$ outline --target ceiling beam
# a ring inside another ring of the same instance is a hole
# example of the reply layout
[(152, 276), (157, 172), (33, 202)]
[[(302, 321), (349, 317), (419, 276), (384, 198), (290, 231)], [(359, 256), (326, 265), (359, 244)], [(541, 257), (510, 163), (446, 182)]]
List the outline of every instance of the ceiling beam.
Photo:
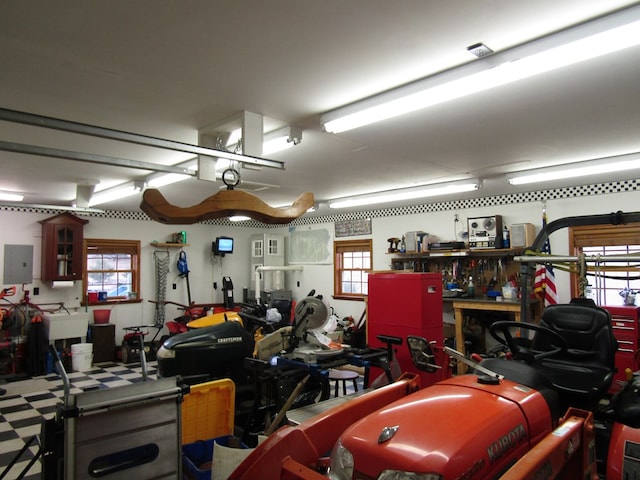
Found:
[(0, 120), (75, 133), (124, 142), (159, 148), (168, 150), (229, 159), (244, 164), (274, 168), (284, 170), (284, 162), (246, 155), (242, 155), (206, 147), (170, 140), (86, 124), (74, 122), (7, 109), (0, 108)]
[(195, 176), (196, 172), (187, 168), (175, 166), (171, 166), (133, 160), (101, 155), (71, 151), (59, 149), (2, 141), (0, 139), (0, 150), (17, 153), (36, 155), (45, 157), (66, 159), (111, 166), (130, 168), (157, 172), (185, 174), (191, 176)]

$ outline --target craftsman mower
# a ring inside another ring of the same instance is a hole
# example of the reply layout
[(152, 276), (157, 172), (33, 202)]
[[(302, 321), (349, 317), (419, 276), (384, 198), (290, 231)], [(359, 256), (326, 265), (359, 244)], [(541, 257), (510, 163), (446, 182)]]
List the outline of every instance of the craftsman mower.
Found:
[[(226, 378), (232, 379), (236, 387), (236, 422), (244, 432), (261, 430), (284, 405), (294, 408), (329, 398), (329, 384), (324, 371), (295, 360), (278, 363), (270, 361), (273, 354), (277, 354), (287, 345), (293, 328), (286, 314), (281, 321), (269, 321), (253, 314), (263, 312), (263, 307), (242, 304), (241, 312), (224, 312), (217, 314), (227, 318), (213, 325), (194, 328), (166, 339), (157, 354), (158, 377), (180, 376), (184, 383), (191, 385), (217, 379)], [(300, 302), (293, 325), (306, 325), (312, 319), (315, 325), (322, 325), (328, 318), (328, 310), (318, 298), (310, 296)], [(204, 317), (190, 322), (189, 327), (208, 318)], [(272, 344), (274, 339), (276, 346), (272, 351), (264, 346)], [(307, 329), (299, 328), (300, 337)], [(323, 350), (317, 344), (313, 350)]]

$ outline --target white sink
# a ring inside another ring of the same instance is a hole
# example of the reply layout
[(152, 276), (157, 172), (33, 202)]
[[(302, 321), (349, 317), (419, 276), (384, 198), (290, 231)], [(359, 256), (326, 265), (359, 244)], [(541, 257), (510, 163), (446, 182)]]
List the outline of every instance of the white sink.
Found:
[(89, 320), (89, 312), (81, 312), (79, 313), (73, 313), (69, 314), (65, 313), (47, 314), (43, 316), (43, 322), (50, 344), (59, 339), (75, 338), (80, 337), (84, 343), (86, 338)]

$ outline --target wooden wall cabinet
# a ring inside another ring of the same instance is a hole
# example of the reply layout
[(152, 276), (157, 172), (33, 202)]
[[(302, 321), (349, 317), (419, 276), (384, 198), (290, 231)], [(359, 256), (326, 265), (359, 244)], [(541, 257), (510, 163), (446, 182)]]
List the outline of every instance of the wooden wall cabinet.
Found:
[(83, 227), (89, 221), (66, 212), (40, 221), (42, 228), (42, 257), (41, 276), (43, 281), (70, 281), (82, 279), (83, 263), (82, 253), (83, 241)]

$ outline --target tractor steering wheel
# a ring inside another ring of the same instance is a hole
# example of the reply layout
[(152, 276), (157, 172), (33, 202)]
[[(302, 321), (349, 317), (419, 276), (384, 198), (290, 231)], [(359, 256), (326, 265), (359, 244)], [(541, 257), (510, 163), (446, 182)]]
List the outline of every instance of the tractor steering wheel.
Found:
[[(565, 353), (567, 349), (567, 344), (564, 338), (554, 331), (548, 328), (535, 324), (511, 321), (498, 321), (490, 325), (489, 332), (492, 337), (502, 344), (507, 346), (513, 355), (515, 360), (522, 360), (529, 364), (531, 364), (540, 359), (554, 356), (560, 353)], [(550, 346), (549, 350), (535, 350), (529, 346), (522, 344), (525, 342), (518, 342), (511, 333), (510, 328), (515, 328), (513, 327), (527, 330), (532, 330), (546, 338), (547, 342)]]

